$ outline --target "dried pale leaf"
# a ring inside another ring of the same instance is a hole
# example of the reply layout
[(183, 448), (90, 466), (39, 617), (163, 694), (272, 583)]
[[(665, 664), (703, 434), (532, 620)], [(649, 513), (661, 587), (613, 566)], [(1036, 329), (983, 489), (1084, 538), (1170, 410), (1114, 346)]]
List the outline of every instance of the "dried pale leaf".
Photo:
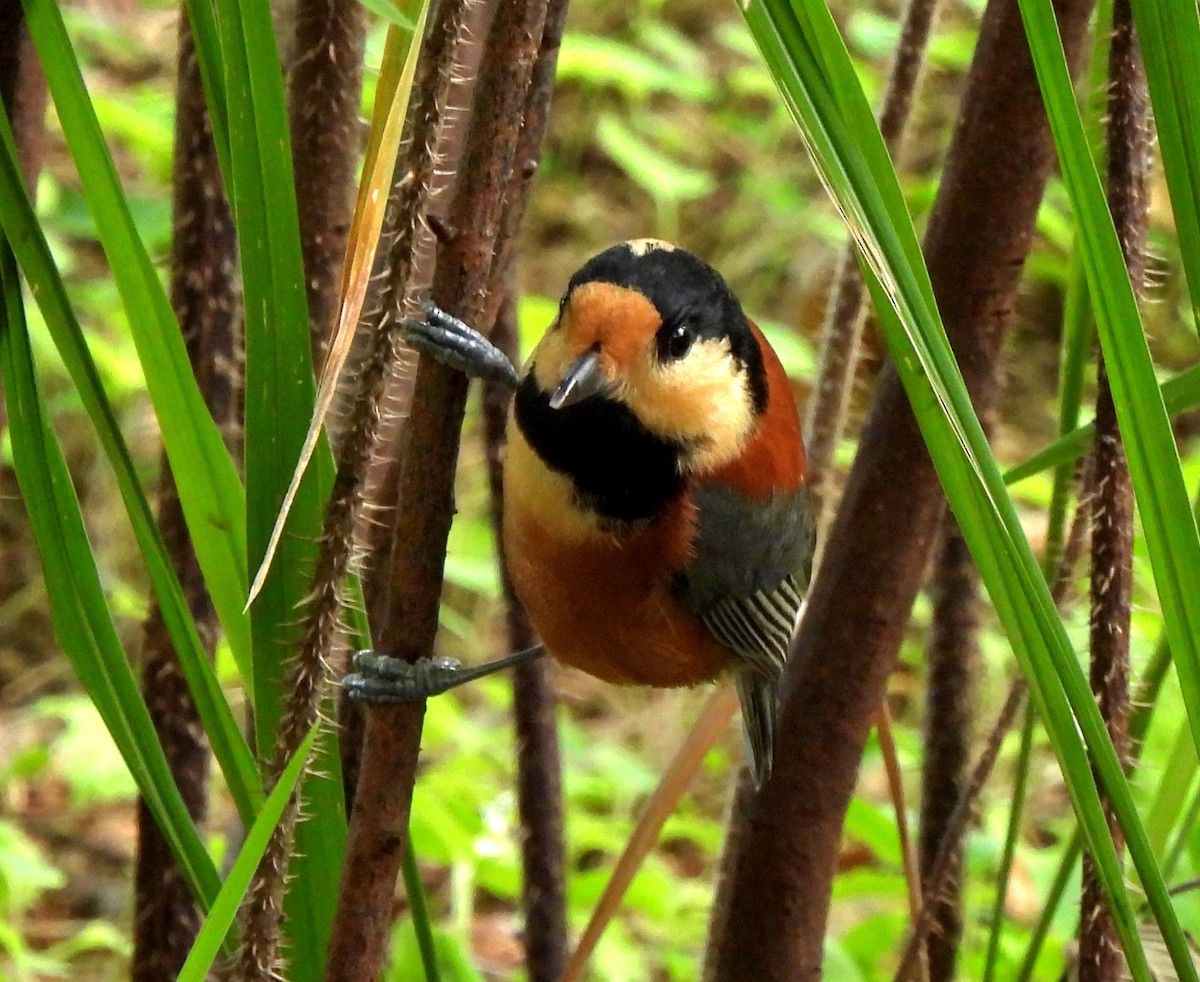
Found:
[(575, 982), (582, 978), (591, 955), (603, 932), (615, 914), (627, 889), (656, 842), (664, 824), (691, 783), (705, 756), (725, 730), (739, 703), (733, 685), (727, 683), (719, 686), (710, 696), (646, 805), (620, 856), (562, 977), (562, 982)]
[(264, 557), (251, 585), (246, 604), (247, 610), (263, 586), (299, 485), (310, 461), (336, 391), (336, 383), (350, 351), (375, 260), (399, 145), (413, 84), (420, 46), (412, 41), (423, 36), (429, 3), (422, 2), (415, 34), (393, 24), (389, 27), (382, 63), (366, 156), (349, 236), (337, 322), (319, 380), (314, 412), (299, 458), (273, 528)]

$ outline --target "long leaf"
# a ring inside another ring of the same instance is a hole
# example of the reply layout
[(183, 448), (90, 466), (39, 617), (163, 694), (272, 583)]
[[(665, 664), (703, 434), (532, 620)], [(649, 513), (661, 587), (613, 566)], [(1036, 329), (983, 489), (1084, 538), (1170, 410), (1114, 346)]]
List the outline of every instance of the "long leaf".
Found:
[[(314, 407), (314, 387), (310, 333), (283, 79), (269, 5), (253, 0), (218, 0), (215, 5), (224, 69), (230, 140), (230, 186), (242, 262), (245, 309), (246, 379), (245, 417), (247, 564), (256, 570), (261, 563)], [(270, 758), (282, 712), (287, 665), (294, 652), (299, 608), (309, 591), (324, 504), (332, 484), (332, 465), (327, 443), (322, 443), (299, 489), (271, 571), (251, 611), (255, 679), (257, 744), (263, 759)], [(318, 742), (318, 762), (303, 788), (310, 813), (321, 820), (300, 823), (287, 900), (287, 927), (291, 977), (298, 982), (320, 978), (330, 935), (345, 839), (344, 799), (334, 738), (329, 733)]]
[(41, 308), (48, 327), (111, 464), (170, 637), (176, 651), (210, 743), (243, 820), (250, 821), (261, 801), (262, 789), (252, 755), (201, 644), (195, 624), (132, 461), (79, 324), (67, 298), (66, 291), (24, 189), (6, 116), (0, 111), (0, 224), (10, 241), (17, 244), (16, 254)]
[(73, 668), (101, 716), (200, 905), (207, 910), (216, 895), (220, 882), (177, 788), (109, 613), (66, 463), (48, 421), (46, 408), (37, 384), (15, 262), (6, 242), (0, 244), (0, 376), (3, 380), (9, 417), (14, 466), (41, 557), (55, 634)]
[(55, 0), (25, 0), (26, 18), (92, 215), (124, 306), (162, 434), (165, 449), (174, 474), (187, 477), (179, 482), (180, 499), (196, 553), (216, 610), (248, 689), (252, 689), (249, 622), (243, 611), (247, 577), (245, 546), (245, 502), (237, 473), (194, 379), (179, 329), (161, 283), (135, 227), (69, 41)]
[[(1133, 858), (1149, 891), (1161, 901), (1166, 895), (1118, 761), (980, 429), (943, 333), (902, 196), (841, 40), (824, 5), (814, 0), (798, 0), (795, 8), (771, 1), (749, 4), (745, 14), (822, 174), (860, 245), (872, 292), (895, 360), (942, 481), (1058, 753), (1066, 782), (1099, 868), (1135, 978), (1149, 975), (1114, 847), (1109, 836), (1080, 730), (1130, 840)], [(1179, 937), (1172, 910), (1159, 910), (1166, 933)]]
[(411, 15), (414, 21), (389, 25), (376, 93), (376, 100), (348, 243), (342, 279), (338, 316), (320, 374), (315, 406), (303, 444), (260, 566), (250, 586), (248, 604), (253, 602), (267, 574), (296, 493), (317, 444), (355, 335), (373, 270), (416, 69), (429, 6), (427, 0), (408, 0), (404, 10), (390, 8), (400, 21)]
[(254, 874), (299, 778), (317, 733), (315, 726), (309, 733), (281, 775), (246, 836), (238, 855), (223, 884), (193, 944), (192, 948), (176, 982), (204, 982), (234, 920)]
[[(1021, 0), (1021, 7), (1066, 185), (1080, 230), (1081, 253), (1087, 273), (1096, 322), (1167, 633), (1191, 729), (1193, 746), (1200, 752), (1200, 534), (1192, 511), (1166, 407), (1159, 391), (1134, 292), (1126, 273), (1120, 245), (1087, 143), (1050, 4), (1044, 0)], [(1177, 969), (1185, 977), (1196, 977), (1196, 968), (1181, 934), (1177, 938), (1165, 937)], [(1165, 934), (1171, 926), (1163, 921), (1167, 912), (1174, 912), (1168, 898), (1148, 890), (1148, 898)]]

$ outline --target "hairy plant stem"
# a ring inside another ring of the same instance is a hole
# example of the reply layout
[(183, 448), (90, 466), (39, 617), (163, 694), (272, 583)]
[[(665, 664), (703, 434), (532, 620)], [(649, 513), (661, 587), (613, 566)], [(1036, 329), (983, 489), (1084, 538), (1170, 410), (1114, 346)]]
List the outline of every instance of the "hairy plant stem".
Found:
[(365, 9), (359, 0), (297, 0), (295, 18), (295, 57), (289, 76), (289, 115), (301, 238), (315, 365), (321, 365), (338, 310), (341, 275), (352, 211), (356, 167), (362, 138), (359, 123), (365, 37)]
[[(981, 603), (979, 577), (966, 543), (954, 517), (947, 514), (930, 587), (933, 608), (930, 638), (927, 650), (926, 710), (922, 766), (919, 847), (921, 878), (926, 905), (934, 908), (934, 921), (926, 946), (930, 982), (948, 982), (956, 977), (957, 954), (963, 927), (962, 916), (961, 877), (949, 877), (937, 894), (931, 893), (932, 875), (952, 813), (968, 783), (972, 721), (977, 710), (975, 681), (979, 662), (979, 613)], [(961, 869), (962, 843), (959, 839), (952, 862)]]
[[(30, 199), (35, 200), (37, 179), (45, 152), (45, 113), (48, 97), (47, 87), (27, 25), (21, 0), (0, 0), (0, 102), (7, 116), (13, 133), (18, 160)], [(0, 435), (5, 430), (8, 406), (3, 398), (3, 385), (0, 379)]]
[[(716, 979), (807, 980), (820, 977), (829, 900), (844, 817), (855, 787), (862, 752), (928, 561), (930, 546), (944, 510), (944, 498), (896, 370), (889, 364), (884, 369), (795, 644), (795, 653), (785, 674), (775, 772), (754, 797), (729, 887), (728, 922), (712, 955)], [(1005, 0), (992, 0), (984, 13), (977, 48), (924, 245), (938, 306), (978, 412), (985, 412), (995, 399), (989, 383), (1054, 154), (1018, 8)], [(1060, 0), (1055, 6), (1068, 58), (1077, 62), (1091, 9), (1090, 0)]]
[[(241, 393), (240, 332), (240, 287), (236, 275), (237, 251), (236, 234), (219, 168), (191, 33), (186, 17), (179, 17), (175, 155), (173, 167), (173, 231), (171, 265), (171, 299), (198, 384), (232, 454), (240, 444)], [(192, 894), (144, 800), (139, 799), (133, 946), (130, 974), (134, 982), (164, 982), (177, 976), (193, 944), (202, 919)], [(203, 727), (159, 608), (155, 602), (144, 626), (142, 688), (148, 711), (190, 816), (200, 825), (205, 820), (210, 755)], [(174, 478), (164, 453), (159, 491), (158, 524), (205, 650), (211, 657), (220, 628), (191, 544)]]
[[(964, 839), (974, 804), (988, 781), (997, 761), (1004, 740), (1026, 700), (1027, 684), (1019, 674), (1013, 681), (969, 778), (956, 796), (954, 806), (943, 822), (941, 838), (923, 876), (925, 888), (925, 904), (919, 916), (914, 919), (912, 930), (895, 977), (898, 982), (909, 979), (917, 969), (920, 954), (941, 915), (939, 899), (947, 896), (951, 889), (950, 884), (960, 876)], [(1052, 599), (1060, 611), (1068, 601), (1075, 569), (1080, 558), (1087, 529), (1088, 511), (1082, 503), (1076, 510), (1050, 586)], [(996, 888), (1001, 894), (1007, 890), (1007, 873)]]
[[(516, 0), (496, 6), (475, 88), (470, 123), (445, 239), (439, 246), (431, 298), (439, 307), (469, 323), (482, 324), (494, 256), (498, 251), (505, 197), (509, 191), (531, 77), (544, 30), (546, 7), (542, 0)], [(448, 367), (424, 357), (418, 362), (401, 475), (389, 580), (389, 617), (379, 630), (377, 648), (410, 661), (431, 654), (436, 631), (446, 542), (453, 510), (453, 483), (468, 380)], [(346, 982), (378, 979), (390, 926), (391, 898), (404, 848), (424, 711), (424, 704), (372, 707), (367, 712), (362, 760), (327, 973), (328, 979)], [(438, 12), (439, 24), (445, 23), (446, 3)]]
[[(519, 666), (513, 674), (513, 713), (517, 747), (517, 786), (523, 870), (522, 894), (526, 971), (531, 982), (558, 982), (567, 963), (568, 945), (561, 761), (556, 716), (556, 701), (544, 659)], [(567, 0), (548, 0), (541, 40), (532, 72), (510, 181), (500, 222), (499, 247), (489, 275), (488, 303), (484, 323), (493, 323), (492, 341), (519, 365), (516, 276), (517, 238), (532, 187), (548, 125), (558, 56), (566, 20)], [(506, 608), (507, 635), (510, 651), (524, 650), (537, 642), (530, 622), (512, 588), (503, 549), (503, 458), (506, 421), (512, 394), (506, 387), (488, 383), (484, 388), (484, 421), (493, 515)]]
[[(827, 527), (834, 498), (833, 457), (846, 430), (852, 384), (858, 370), (864, 318), (863, 309), (864, 285), (852, 242), (847, 244), (840, 257), (834, 275), (822, 336), (817, 380), (806, 413), (806, 464), (818, 525), (823, 532)], [(879, 119), (881, 134), (892, 157), (897, 155), (911, 109), (938, 0), (909, 0), (901, 25), (898, 43)]]
[[(1127, 765), (1130, 747), (1129, 643), (1132, 587), (1133, 489), (1102, 355), (1098, 361), (1094, 456), (1095, 492), (1093, 502), (1091, 555), (1090, 682), (1118, 756)], [(1151, 152), (1145, 75), (1128, 0), (1113, 0), (1113, 34), (1109, 50), (1107, 150), (1108, 199), (1133, 289), (1139, 294), (1144, 286)], [(1083, 982), (1115, 982), (1126, 969), (1120, 942), (1097, 870), (1085, 849), (1080, 918), (1079, 979)], [(1100, 796), (1114, 842), (1120, 851), (1124, 839), (1107, 795)]]
[[(304, 0), (297, 10), (296, 47), (299, 57), (291, 78), (290, 96), (298, 201), (314, 347), (320, 351), (330, 331), (337, 306), (339, 278), (351, 206), (358, 142), (355, 125), (360, 86), (364, 23), (361, 9), (339, 0)], [(309, 596), (299, 651), (288, 672), (285, 706), (267, 770), (268, 785), (276, 781), (318, 718), (332, 690), (329, 672), (340, 627), (344, 582), (355, 548), (354, 529), (362, 504), (361, 485), (379, 424), (382, 379), (397, 356), (398, 329), (381, 328), (371, 333), (373, 351), (361, 377), (362, 397), (355, 405), (350, 426), (338, 453), (336, 478), (325, 513), (312, 591)], [(245, 981), (276, 978), (283, 968), (281, 920), (290, 859), (293, 852), (303, 784), (302, 776), (254, 876), (242, 912), (242, 944), (228, 977)]]

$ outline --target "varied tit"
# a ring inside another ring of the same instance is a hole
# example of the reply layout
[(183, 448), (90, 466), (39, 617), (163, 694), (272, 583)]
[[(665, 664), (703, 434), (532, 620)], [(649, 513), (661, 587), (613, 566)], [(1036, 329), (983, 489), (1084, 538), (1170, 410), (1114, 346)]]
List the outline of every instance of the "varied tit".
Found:
[[(504, 548), (512, 583), (547, 651), (563, 662), (609, 682), (667, 687), (693, 685), (732, 671), (758, 782), (771, 770), (779, 680), (811, 570), (814, 536), (798, 414), (785, 373), (773, 350), (717, 272), (687, 251), (656, 240), (635, 240), (609, 248), (586, 263), (570, 280), (556, 319), (540, 342), (519, 382), (499, 353), (464, 325), (430, 307), (415, 339), (419, 347), (471, 372), (512, 379), (517, 389), (509, 421), (504, 478)], [(349, 679), (354, 695), (371, 700), (392, 699), (400, 666), (382, 667), (378, 655), (355, 659), (361, 675)]]

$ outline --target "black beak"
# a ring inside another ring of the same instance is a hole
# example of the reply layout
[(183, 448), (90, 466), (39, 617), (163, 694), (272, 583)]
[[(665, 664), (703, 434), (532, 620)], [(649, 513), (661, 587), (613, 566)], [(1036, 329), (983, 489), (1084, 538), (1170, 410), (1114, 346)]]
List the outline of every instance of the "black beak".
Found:
[(590, 397), (601, 394), (611, 387), (601, 368), (599, 349), (593, 348), (580, 357), (568, 370), (560, 384), (550, 397), (549, 404), (552, 409), (566, 408)]

